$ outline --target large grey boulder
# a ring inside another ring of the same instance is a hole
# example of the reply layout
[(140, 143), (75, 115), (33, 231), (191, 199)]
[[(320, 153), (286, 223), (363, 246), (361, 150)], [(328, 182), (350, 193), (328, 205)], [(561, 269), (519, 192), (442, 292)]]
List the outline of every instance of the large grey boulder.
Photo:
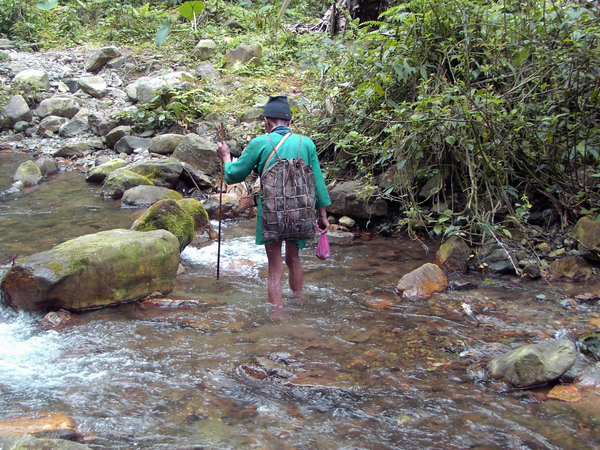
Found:
[(76, 115), (80, 108), (79, 104), (73, 99), (69, 97), (59, 96), (54, 96), (41, 102), (36, 111), (39, 117), (42, 118), (52, 115), (71, 119)]
[(176, 191), (165, 187), (143, 185), (142, 185), (131, 188), (124, 192), (122, 199), (122, 206), (140, 207), (143, 206), (147, 207), (161, 200), (169, 199), (177, 201), (183, 199), (183, 195)]
[(114, 159), (100, 165), (91, 170), (86, 179), (87, 182), (102, 183), (107, 178), (110, 173), (127, 165), (127, 162), (121, 159)]
[(47, 73), (41, 70), (33, 69), (28, 69), (20, 72), (13, 78), (13, 84), (20, 85), (24, 84), (33, 87), (44, 90), (48, 90), (50, 86), (49, 78)]
[(11, 128), (20, 121), (31, 122), (33, 115), (25, 99), (20, 95), (14, 95), (9, 101), (2, 114), (2, 123), (4, 127)]
[(226, 54), (226, 62), (228, 66), (234, 65), (236, 63), (245, 63), (250, 62), (253, 58), (259, 59), (262, 55), (262, 49), (260, 45), (255, 43), (250, 45), (244, 44), (239, 45), (237, 48), (228, 50)]
[(193, 50), (192, 53), (195, 57), (201, 61), (209, 60), (213, 55), (217, 53), (217, 44), (211, 39), (201, 39), (197, 44)]
[(180, 179), (188, 188), (209, 188), (213, 186), (213, 180), (201, 170), (197, 169), (186, 162), (182, 162), (183, 170), (181, 174)]
[(102, 188), (102, 197), (121, 198), (124, 192), (136, 186), (143, 185), (153, 185), (152, 181), (143, 176), (125, 169), (118, 169), (111, 172), (106, 179)]
[(88, 119), (88, 125), (91, 131), (95, 134), (99, 136), (105, 136), (113, 129), (117, 127), (117, 123), (116, 119), (112, 117), (113, 113), (112, 111), (105, 110), (101, 110), (89, 114)]
[(131, 131), (131, 127), (126, 125), (122, 125), (116, 127), (111, 130), (106, 135), (106, 146), (109, 148), (114, 149), (115, 145), (121, 138), (125, 136), (130, 135)]
[(217, 144), (216, 144), (193, 133), (189, 133), (184, 139), (176, 148), (172, 156), (183, 162), (185, 162), (211, 176), (220, 174), (220, 166), (221, 162), (216, 154)]
[(59, 136), (63, 138), (72, 138), (83, 134), (89, 130), (87, 121), (80, 119), (75, 118), (67, 122), (60, 126), (59, 131)]
[(477, 260), (478, 264), (486, 264), (486, 268), (491, 271), (497, 273), (515, 273), (518, 266), (518, 260), (508, 248), (502, 246), (495, 242), (483, 245), (477, 252)]
[(43, 177), (49, 176), (58, 172), (58, 167), (56, 162), (53, 158), (49, 157), (41, 157), (34, 162), (40, 169)]
[(171, 188), (175, 188), (183, 170), (182, 162), (175, 158), (165, 158), (163, 159), (142, 161), (135, 164), (127, 169), (146, 177), (153, 182), (155, 186), (159, 186)]
[(329, 213), (348, 216), (353, 218), (368, 219), (372, 217), (387, 216), (387, 203), (382, 199), (376, 199), (369, 196), (362, 181), (350, 181), (342, 183), (336, 186), (330, 191), (331, 205), (326, 208)]
[(121, 52), (114, 46), (108, 46), (96, 51), (91, 54), (86, 61), (84, 66), (86, 71), (91, 72), (97, 72), (106, 64), (111, 60), (120, 56), (121, 56)]
[(32, 160), (28, 160), (21, 164), (17, 169), (13, 177), (13, 182), (21, 182), (25, 186), (32, 186), (38, 184), (43, 177), (41, 170)]
[(64, 142), (62, 146), (58, 150), (53, 153), (53, 157), (70, 158), (75, 157), (79, 157), (84, 156), (85, 152), (89, 150), (90, 146), (86, 141), (69, 140)]
[(568, 340), (556, 340), (550, 339), (537, 344), (524, 346), (509, 352), (491, 361), (488, 366), (490, 377), (503, 380), (513, 387), (522, 388), (540, 386), (556, 380), (573, 366), (576, 360), (577, 352), (575, 344)]
[(138, 149), (147, 150), (150, 142), (150, 138), (144, 138), (126, 135), (119, 139), (114, 146), (114, 150), (119, 153), (124, 153), (128, 155), (133, 154), (134, 150)]
[(148, 148), (149, 152), (153, 153), (162, 154), (170, 154), (174, 152), (177, 147), (184, 139), (184, 135), (176, 134), (162, 134), (151, 139)]
[(194, 82), (196, 79), (191, 73), (180, 71), (178, 72), (173, 72), (153, 77), (142, 77), (137, 80), (126, 87), (125, 91), (130, 101), (144, 104), (149, 102), (153, 99), (160, 88), (167, 86), (177, 86), (185, 82)]
[(43, 135), (46, 131), (54, 133), (58, 132), (61, 126), (68, 122), (68, 120), (66, 117), (62, 117), (51, 115), (41, 120), (38, 129), (39, 134)]
[(77, 80), (79, 88), (84, 92), (93, 97), (98, 98), (105, 97), (108, 91), (107, 88), (107, 84), (104, 79), (100, 76), (91, 76), (89, 77), (82, 77)]
[(179, 261), (179, 242), (173, 234), (164, 230), (159, 230), (142, 233), (130, 230), (117, 229), (80, 237), (61, 244), (48, 251), (29, 256), (11, 268), (1, 282), (0, 291), (5, 302), (14, 309), (28, 311), (65, 309), (69, 311), (83, 310), (116, 304), (145, 297), (155, 292), (166, 294), (173, 289)]

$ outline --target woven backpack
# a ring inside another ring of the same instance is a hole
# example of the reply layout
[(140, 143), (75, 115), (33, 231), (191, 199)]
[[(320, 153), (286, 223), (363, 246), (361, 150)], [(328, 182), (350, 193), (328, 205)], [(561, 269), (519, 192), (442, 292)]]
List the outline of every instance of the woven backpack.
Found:
[(315, 177), (311, 166), (300, 157), (301, 137), (299, 142), (298, 155), (297, 159), (285, 159), (280, 157), (277, 152), (283, 143), (292, 133), (288, 133), (281, 140), (276, 147), (271, 143), (274, 149), (265, 162), (265, 168), (275, 153), (277, 161), (261, 174), (262, 232), (263, 237), (266, 242), (289, 240), (309, 240), (315, 238), (316, 203)]

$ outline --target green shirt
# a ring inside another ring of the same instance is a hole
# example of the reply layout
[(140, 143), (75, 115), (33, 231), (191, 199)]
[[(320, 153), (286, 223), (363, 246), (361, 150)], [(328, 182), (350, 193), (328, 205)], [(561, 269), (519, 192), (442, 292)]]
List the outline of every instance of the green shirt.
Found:
[[(258, 167), (258, 173), (262, 174), (267, 159), (273, 150), (273, 145), (277, 145), (286, 133), (291, 131), (286, 127), (278, 126), (268, 135), (261, 135), (251, 140), (237, 161), (226, 163), (224, 167), (224, 178), (229, 185), (244, 181), (254, 168)], [(311, 165), (315, 176), (316, 198), (316, 210), (331, 204), (329, 194), (320, 167), (315, 146), (311, 139), (302, 135), (300, 155), (307, 164)], [(298, 153), (301, 135), (291, 134), (277, 151), (279, 157), (291, 159), (298, 157)], [(262, 215), (261, 206), (261, 200), (259, 195), (257, 211), (256, 233), (255, 244), (260, 245), (267, 243), (263, 240), (261, 220)], [(267, 168), (276, 162), (277, 158), (275, 153), (268, 163)], [(306, 241), (295, 241), (300, 248), (304, 248)], [(272, 146), (269, 136), (272, 141)]]

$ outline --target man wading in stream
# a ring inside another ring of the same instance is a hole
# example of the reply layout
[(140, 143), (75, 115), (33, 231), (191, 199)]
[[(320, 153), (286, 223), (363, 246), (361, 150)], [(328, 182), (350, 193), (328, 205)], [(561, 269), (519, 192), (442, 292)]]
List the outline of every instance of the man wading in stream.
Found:
[[(278, 157), (292, 159), (300, 157), (313, 169), (315, 181), (317, 223), (319, 230), (324, 233), (328, 231), (330, 225), (327, 218), (325, 209), (331, 202), (320, 167), (314, 143), (309, 138), (291, 133), (290, 127), (292, 116), (287, 97), (283, 96), (270, 97), (264, 108), (263, 114), (266, 133), (251, 140), (237, 161), (232, 162), (229, 147), (224, 143), (219, 143), (217, 153), (224, 165), (224, 179), (229, 184), (241, 183), (256, 167), (259, 174), (275, 163)], [(258, 198), (256, 233), (256, 245), (265, 245), (268, 262), (268, 301), (275, 306), (282, 306), (282, 294), (281, 281), (283, 276), (282, 241), (266, 242), (262, 234), (261, 216), (261, 199)], [(300, 292), (303, 285), (303, 277), (299, 252), (306, 244), (306, 240), (285, 240), (285, 262), (289, 270), (289, 284), (292, 291)], [(285, 138), (283, 142), (274, 155), (274, 149)]]

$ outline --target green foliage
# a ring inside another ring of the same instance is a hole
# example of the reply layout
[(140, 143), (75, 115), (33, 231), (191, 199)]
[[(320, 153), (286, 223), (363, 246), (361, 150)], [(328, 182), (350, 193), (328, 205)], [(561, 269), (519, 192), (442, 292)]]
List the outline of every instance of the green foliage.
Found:
[(50, 10), (54, 8), (58, 5), (58, 0), (40, 0), (35, 6), (40, 9), (46, 11)]
[[(355, 41), (330, 43), (313, 62), (309, 55), (302, 61), (328, 86), (312, 105), (323, 114), (305, 118), (318, 130), (317, 139), (335, 159), (343, 152), (362, 162), (354, 176), (362, 177), (367, 173), (384, 173), (391, 167), (402, 165), (413, 180), (413, 189), (419, 189), (435, 171), (443, 179), (439, 190), (425, 202), (446, 202), (455, 212), (479, 218), (481, 223), (492, 223), (508, 213), (519, 218), (523, 204), (517, 201), (523, 194), (542, 207), (551, 207), (559, 211), (563, 226), (578, 215), (582, 207), (589, 208), (600, 200), (598, 195), (585, 180), (586, 167), (596, 170), (600, 153), (598, 81), (600, 74), (600, 52), (597, 43), (599, 29), (598, 10), (567, 1), (554, 2), (496, 3), (462, 0), (435, 2), (415, 0), (389, 9), (375, 22), (351, 29), (357, 35)], [(419, 210), (414, 198), (398, 198), (408, 209)], [(509, 194), (504, 186), (515, 186), (516, 197)], [(575, 196), (583, 189), (585, 196)]]

